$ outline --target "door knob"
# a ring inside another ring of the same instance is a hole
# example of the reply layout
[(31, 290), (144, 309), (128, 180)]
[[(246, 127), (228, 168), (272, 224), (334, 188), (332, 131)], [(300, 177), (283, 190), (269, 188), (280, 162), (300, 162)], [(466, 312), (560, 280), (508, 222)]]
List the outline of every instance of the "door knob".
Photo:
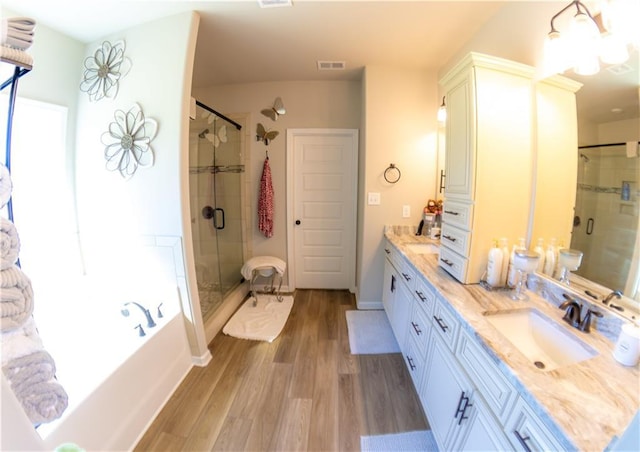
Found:
[(300, 220), (296, 220), (295, 223), (296, 225), (300, 225), (301, 223), (301, 221)]

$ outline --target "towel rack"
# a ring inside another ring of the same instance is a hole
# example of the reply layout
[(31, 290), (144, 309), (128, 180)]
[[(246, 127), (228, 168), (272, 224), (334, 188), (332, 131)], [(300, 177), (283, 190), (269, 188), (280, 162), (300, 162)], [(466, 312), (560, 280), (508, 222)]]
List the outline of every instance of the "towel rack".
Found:
[(390, 163), (389, 167), (384, 171), (384, 179), (389, 183), (393, 184), (397, 183), (400, 179), (401, 178), (401, 174), (400, 169), (396, 167), (394, 163)]

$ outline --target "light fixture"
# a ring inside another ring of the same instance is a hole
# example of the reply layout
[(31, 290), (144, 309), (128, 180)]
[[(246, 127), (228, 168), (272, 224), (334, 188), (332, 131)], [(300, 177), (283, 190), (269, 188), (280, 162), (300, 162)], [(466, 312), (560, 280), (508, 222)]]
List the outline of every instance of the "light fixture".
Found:
[[(600, 61), (606, 64), (622, 64), (629, 58), (628, 47), (632, 40), (628, 31), (628, 17), (638, 17), (633, 15), (639, 4), (638, 0), (604, 0), (601, 18), (603, 28), (601, 29), (589, 10), (581, 1), (575, 0), (570, 3), (551, 18), (550, 25), (551, 29), (545, 41), (544, 53), (545, 57), (545, 72), (549, 74), (562, 73), (571, 67), (578, 75), (591, 75), (600, 71)], [(555, 22), (558, 17), (575, 6), (575, 14), (569, 24), (568, 30), (562, 33), (556, 28)], [(632, 27), (635, 32), (637, 27)]]
[(443, 98), (442, 103), (437, 112), (437, 121), (443, 124), (446, 122), (447, 115), (447, 112), (445, 102), (445, 98), (443, 95)]

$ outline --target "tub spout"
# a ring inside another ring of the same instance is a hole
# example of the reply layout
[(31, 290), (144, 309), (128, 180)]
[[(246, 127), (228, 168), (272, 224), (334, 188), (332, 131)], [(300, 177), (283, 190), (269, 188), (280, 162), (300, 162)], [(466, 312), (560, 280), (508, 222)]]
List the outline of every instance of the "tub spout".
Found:
[(126, 302), (121, 310), (123, 316), (127, 317), (131, 314), (126, 306), (132, 304), (138, 307), (142, 311), (146, 318), (147, 322), (147, 327), (151, 328), (156, 326), (156, 324), (151, 316), (150, 311), (143, 306), (136, 302)]

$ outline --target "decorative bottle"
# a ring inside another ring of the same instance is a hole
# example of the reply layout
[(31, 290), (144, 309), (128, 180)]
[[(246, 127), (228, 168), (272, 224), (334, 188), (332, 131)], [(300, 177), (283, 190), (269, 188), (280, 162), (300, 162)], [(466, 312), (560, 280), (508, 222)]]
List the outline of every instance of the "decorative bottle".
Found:
[(509, 261), (508, 272), (508, 276), (507, 285), (510, 287), (514, 287), (517, 282), (517, 271), (514, 265), (513, 266), (513, 261), (515, 257), (515, 252), (521, 250), (526, 250), (525, 245), (525, 238), (518, 238), (518, 244), (513, 246)]
[(548, 276), (553, 277), (554, 271), (555, 273), (556, 262), (555, 239), (551, 239), (551, 243), (547, 247), (545, 255), (545, 265), (544, 263), (543, 273)]
[(510, 259), (510, 255), (508, 245), (508, 238), (500, 238), (500, 246), (503, 257), (502, 258), (502, 266), (500, 280), (500, 286), (505, 287), (507, 284), (509, 263)]
[(493, 246), (488, 253), (487, 276), (487, 283), (492, 287), (499, 287), (502, 285), (501, 281), (501, 277), (503, 257), (502, 250), (498, 246), (498, 241), (494, 239)]
[(544, 242), (542, 238), (539, 238), (536, 247), (534, 248), (534, 252), (538, 254), (540, 257), (538, 261), (538, 265), (536, 271), (540, 273), (542, 273), (544, 269), (545, 259), (545, 257)]

